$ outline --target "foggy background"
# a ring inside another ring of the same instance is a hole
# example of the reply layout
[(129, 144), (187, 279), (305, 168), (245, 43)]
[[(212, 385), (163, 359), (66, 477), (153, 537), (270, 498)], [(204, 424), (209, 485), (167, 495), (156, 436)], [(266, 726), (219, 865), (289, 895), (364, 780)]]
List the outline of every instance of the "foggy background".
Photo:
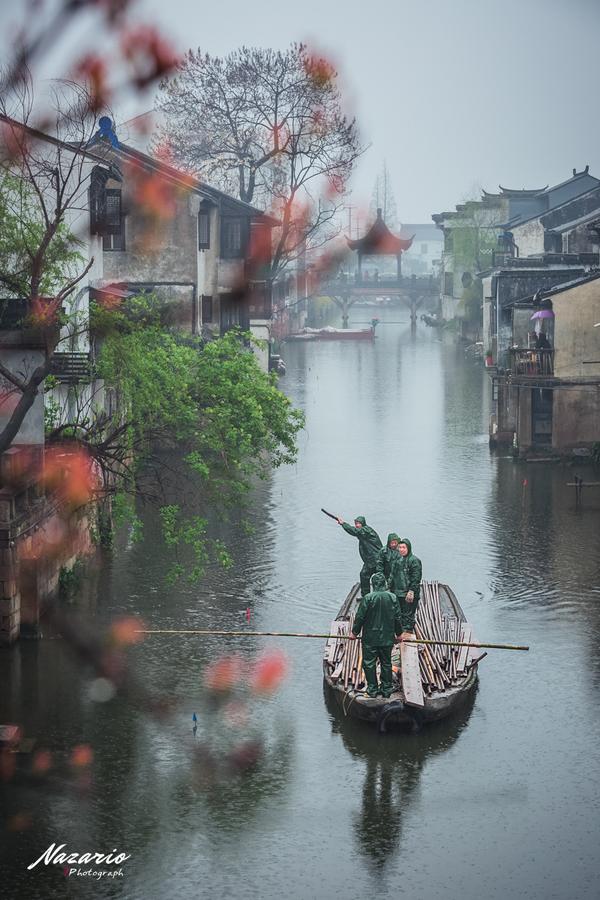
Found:
[[(598, 112), (600, 5), (596, 0), (505, 0), (501, 4), (491, 0), (374, 0), (370, 2), (310, 0), (295, 4), (265, 0), (229, 0), (228, 4), (180, 0), (138, 0), (133, 9), (138, 20), (157, 24), (182, 52), (192, 46), (220, 56), (244, 44), (283, 48), (293, 41), (306, 41), (333, 60), (341, 73), (350, 112), (357, 116), (364, 141), (371, 145), (352, 178), (355, 203), (368, 205), (375, 178), (385, 158), (390, 171), (400, 222), (429, 222), (430, 216), (475, 195), (480, 186), (495, 192), (499, 184), (511, 188), (534, 188), (559, 183), (589, 164), (592, 174), (600, 175), (600, 128)], [(96, 27), (93, 13), (86, 24), (65, 36), (41, 74), (52, 78), (68, 70), (69, 58), (91, 47), (102, 53), (110, 39)], [(9, 0), (0, 11), (1, 51), (5, 57), (17, 24), (30, 14), (27, 0)], [(152, 93), (133, 99), (122, 98), (114, 112), (118, 123), (153, 107)], [(34, 14), (38, 21), (53, 3), (47, 0)]]

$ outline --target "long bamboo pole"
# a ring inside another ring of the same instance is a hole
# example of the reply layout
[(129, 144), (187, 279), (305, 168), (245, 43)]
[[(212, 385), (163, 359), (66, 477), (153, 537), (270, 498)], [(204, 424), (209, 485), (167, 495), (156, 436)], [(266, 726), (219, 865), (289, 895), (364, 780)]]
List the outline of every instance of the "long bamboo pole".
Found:
[[(253, 637), (266, 636), (325, 639), (335, 637), (341, 640), (357, 639), (350, 635), (334, 635), (322, 633), (307, 633), (248, 631), (204, 630), (162, 629), (141, 629), (134, 632), (141, 634), (157, 634), (223, 636)], [(423, 639), (415, 639), (415, 643), (430, 645), (436, 645), (483, 648), (528, 651), (530, 646), (524, 646), (504, 644), (482, 643), (472, 643)]]

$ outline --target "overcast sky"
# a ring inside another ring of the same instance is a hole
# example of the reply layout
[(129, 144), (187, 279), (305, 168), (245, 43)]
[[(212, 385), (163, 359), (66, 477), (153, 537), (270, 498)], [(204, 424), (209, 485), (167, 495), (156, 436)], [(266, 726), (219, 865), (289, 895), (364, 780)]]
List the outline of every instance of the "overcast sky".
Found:
[[(600, 2), (596, 0), (346, 0), (307, 0), (293, 3), (273, 0), (201, 2), (197, 0), (137, 0), (136, 18), (158, 23), (181, 50), (197, 46), (213, 54), (224, 54), (242, 44), (283, 48), (295, 39), (309, 42), (336, 62), (344, 85), (350, 111), (357, 115), (364, 141), (372, 145), (358, 167), (354, 181), (357, 197), (368, 201), (377, 171), (385, 157), (390, 171), (400, 222), (428, 222), (432, 213), (451, 208), (472, 194), (478, 185), (494, 191), (499, 184), (510, 187), (540, 187), (563, 180), (589, 163), (592, 173), (600, 177)], [(10, 0), (2, 16), (21, 7), (21, 0)], [(131, 106), (118, 111), (130, 116)]]

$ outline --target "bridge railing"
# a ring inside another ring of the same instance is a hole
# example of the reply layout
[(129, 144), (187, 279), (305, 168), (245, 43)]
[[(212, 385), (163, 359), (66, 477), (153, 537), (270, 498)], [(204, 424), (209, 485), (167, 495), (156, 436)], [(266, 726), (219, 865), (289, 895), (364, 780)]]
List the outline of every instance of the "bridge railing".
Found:
[(424, 293), (439, 294), (440, 281), (432, 276), (418, 277), (407, 276), (395, 277), (367, 277), (367, 273), (361, 274), (357, 273), (353, 275), (343, 275), (328, 279), (324, 282), (327, 286), (341, 290), (359, 287), (370, 290), (379, 290), (384, 294), (386, 289), (398, 291), (398, 290), (413, 291), (423, 294)]

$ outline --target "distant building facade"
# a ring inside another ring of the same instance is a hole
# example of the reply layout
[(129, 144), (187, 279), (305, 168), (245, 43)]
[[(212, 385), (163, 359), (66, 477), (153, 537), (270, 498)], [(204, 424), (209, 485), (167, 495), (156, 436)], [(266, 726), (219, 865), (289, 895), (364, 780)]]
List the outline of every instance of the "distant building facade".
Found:
[[(443, 233), (444, 241), (441, 269), (441, 309), (444, 320), (465, 318), (464, 300), (478, 274), (491, 268), (500, 244), (508, 255), (521, 257), (551, 251), (582, 252), (576, 244), (575, 234), (582, 224), (572, 218), (580, 208), (583, 215), (590, 215), (583, 198), (587, 196), (592, 205), (594, 193), (600, 188), (600, 181), (591, 175), (587, 166), (581, 173), (574, 170), (571, 178), (555, 186), (538, 189), (518, 190), (501, 187), (496, 194), (483, 191), (481, 199), (460, 204), (452, 211), (433, 215), (432, 219)], [(572, 233), (571, 246), (563, 247), (562, 235)], [(550, 231), (555, 231), (556, 235), (549, 237)], [(565, 215), (567, 220), (559, 221)]]
[[(506, 365), (493, 368), (492, 375), (494, 408), (490, 425), (490, 440), (492, 444), (511, 444), (518, 454), (526, 456), (540, 451), (566, 455), (589, 455), (600, 440), (600, 329), (594, 327), (600, 320), (600, 271), (596, 269), (573, 278), (544, 291), (542, 299), (531, 298), (513, 306), (514, 343), (507, 352)], [(537, 320), (537, 332), (535, 340), (530, 329)], [(545, 335), (540, 349), (540, 333)]]
[(400, 237), (404, 239), (412, 238), (412, 245), (404, 252), (402, 263), (404, 276), (423, 276), (428, 275), (437, 276), (440, 269), (444, 245), (443, 235), (440, 229), (430, 223), (416, 224), (402, 224)]
[[(103, 236), (104, 277), (106, 282), (134, 291), (152, 291), (169, 302), (176, 325), (193, 333), (209, 330), (217, 336), (234, 327), (250, 330), (256, 337), (268, 342), (270, 338), (272, 303), (270, 277), (271, 229), (277, 222), (257, 209), (214, 188), (135, 148), (108, 139), (99, 134), (93, 150), (101, 153), (121, 172), (121, 180), (107, 179), (99, 188), (99, 202), (104, 218), (99, 228)], [(268, 369), (268, 346), (258, 354), (263, 369)]]

